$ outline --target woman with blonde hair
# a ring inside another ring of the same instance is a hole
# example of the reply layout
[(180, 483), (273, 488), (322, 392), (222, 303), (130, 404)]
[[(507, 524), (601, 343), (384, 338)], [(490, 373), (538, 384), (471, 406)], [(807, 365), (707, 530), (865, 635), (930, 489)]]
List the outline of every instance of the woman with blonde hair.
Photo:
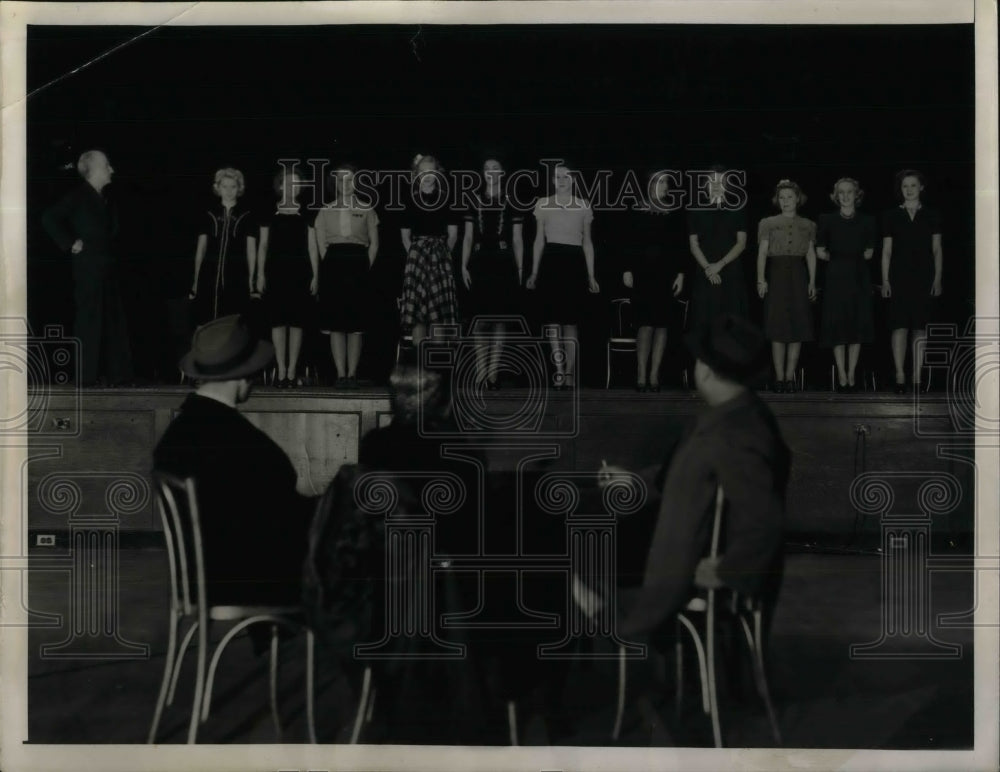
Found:
[(250, 296), (254, 292), (257, 228), (250, 211), (238, 200), (245, 192), (244, 176), (240, 170), (226, 167), (215, 172), (212, 192), (220, 199), (218, 205), (207, 210), (200, 219), (194, 265), (193, 283), (189, 297), (195, 303), (195, 317), (198, 325), (228, 315), (247, 312)]
[(810, 302), (815, 299), (816, 254), (815, 250), (816, 224), (798, 215), (797, 210), (806, 202), (806, 196), (796, 182), (783, 178), (776, 186), (772, 202), (780, 210), (780, 214), (762, 219), (758, 227), (757, 287), (759, 297), (764, 300), (764, 331), (772, 346), (772, 357), (775, 374), (774, 391), (791, 393), (797, 390), (795, 378), (802, 342), (814, 340), (813, 323)]
[(432, 156), (418, 154), (412, 162), (413, 183), (402, 221), (401, 237), (407, 256), (404, 269), (400, 311), (402, 332), (412, 334), (414, 346), (427, 336), (429, 325), (434, 323), (453, 324), (457, 322), (457, 306), (455, 280), (451, 257), (451, 253), (458, 239), (458, 219), (448, 205), (443, 169), (437, 159)]
[(838, 207), (838, 212), (820, 214), (816, 242), (817, 258), (828, 262), (822, 307), (820, 335), (821, 343), (832, 348), (838, 376), (836, 391), (842, 392), (855, 390), (855, 373), (862, 343), (872, 342), (873, 334), (871, 287), (868, 263), (872, 258), (877, 237), (874, 217), (856, 212), (864, 194), (857, 180), (844, 177), (835, 182), (830, 198)]

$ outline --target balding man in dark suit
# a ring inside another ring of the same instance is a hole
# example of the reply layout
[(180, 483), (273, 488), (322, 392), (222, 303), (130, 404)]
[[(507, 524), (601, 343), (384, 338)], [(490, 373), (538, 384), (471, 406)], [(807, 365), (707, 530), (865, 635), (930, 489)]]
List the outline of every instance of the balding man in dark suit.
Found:
[(114, 171), (104, 153), (93, 149), (82, 154), (76, 167), (84, 182), (44, 213), (41, 224), (60, 249), (72, 255), (75, 312), (73, 334), (80, 340), (82, 362), (81, 373), (82, 385), (88, 386), (96, 384), (102, 372), (111, 384), (124, 384), (134, 379), (126, 318), (119, 282), (119, 267), (111, 245), (119, 227), (114, 206), (103, 195), (104, 188), (110, 183)]

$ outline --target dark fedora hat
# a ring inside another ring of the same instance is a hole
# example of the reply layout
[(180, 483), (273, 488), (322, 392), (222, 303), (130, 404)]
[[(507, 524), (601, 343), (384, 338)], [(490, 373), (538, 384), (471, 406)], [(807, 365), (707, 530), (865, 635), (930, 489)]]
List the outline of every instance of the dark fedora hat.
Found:
[(733, 314), (725, 314), (715, 318), (707, 328), (693, 331), (685, 337), (685, 343), (696, 358), (701, 360), (718, 374), (735, 381), (746, 384), (756, 380), (767, 367), (767, 342), (762, 332), (750, 322)]
[(252, 375), (265, 367), (275, 357), (272, 344), (256, 339), (243, 316), (233, 315), (217, 319), (200, 326), (194, 334), (191, 349), (179, 363), (180, 369), (191, 378), (204, 381), (216, 381), (235, 380)]

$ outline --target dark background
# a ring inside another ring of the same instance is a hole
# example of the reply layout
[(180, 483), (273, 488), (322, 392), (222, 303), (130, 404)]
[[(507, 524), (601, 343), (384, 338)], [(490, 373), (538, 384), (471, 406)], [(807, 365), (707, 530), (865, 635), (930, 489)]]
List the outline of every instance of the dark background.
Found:
[[(974, 53), (973, 26), (523, 26), (216, 27), (212, 28), (28, 27), (28, 309), (33, 327), (73, 320), (69, 260), (55, 249), (39, 226), (41, 210), (79, 180), (63, 167), (92, 145), (107, 150), (117, 174), (110, 190), (122, 211), (121, 255), (126, 262), (133, 340), (139, 371), (147, 378), (173, 379), (182, 336), (183, 297), (190, 285), (195, 241), (192, 219), (210, 201), (214, 170), (232, 165), (245, 171), (249, 198), (266, 206), (276, 158), (350, 158), (371, 169), (406, 169), (415, 152), (433, 153), (449, 168), (480, 168), (485, 154), (501, 153), (508, 169), (537, 168), (540, 157), (569, 157), (581, 171), (662, 168), (690, 169), (717, 160), (748, 172), (749, 244), (743, 258), (748, 280), (753, 281), (756, 221), (774, 212), (770, 200), (777, 179), (793, 177), (810, 197), (801, 214), (812, 219), (834, 207), (827, 196), (838, 176), (856, 176), (867, 193), (862, 209), (874, 214), (893, 204), (892, 176), (902, 167), (920, 168), (929, 178), (923, 200), (943, 211), (945, 264), (940, 319), (962, 321), (974, 311)], [(598, 211), (593, 227), (602, 297), (593, 301), (599, 311), (620, 291), (622, 216)], [(375, 268), (387, 309), (397, 294), (403, 255), (392, 213), (382, 213), (381, 252)], [(603, 385), (603, 314), (584, 333), (588, 378)], [(365, 368), (373, 377), (383, 374), (388, 360), (371, 355), (392, 345), (392, 325), (370, 334)], [(888, 342), (879, 342), (870, 355), (890, 368)], [(829, 352), (809, 346), (813, 360), (828, 369)], [(126, 41), (133, 41), (78, 72), (73, 71)], [(327, 344), (316, 336), (309, 344), (320, 358)]]

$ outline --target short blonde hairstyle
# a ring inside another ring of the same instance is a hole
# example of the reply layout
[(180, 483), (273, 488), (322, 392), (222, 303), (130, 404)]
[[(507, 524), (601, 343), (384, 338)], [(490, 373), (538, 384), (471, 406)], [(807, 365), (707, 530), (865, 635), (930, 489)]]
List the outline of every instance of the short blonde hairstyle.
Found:
[(830, 197), (831, 201), (839, 206), (839, 202), (837, 196), (838, 187), (844, 183), (851, 183), (854, 187), (856, 197), (855, 204), (859, 205), (862, 201), (864, 197), (864, 192), (859, 183), (856, 179), (848, 177), (842, 177), (835, 182)]
[(779, 207), (778, 196), (781, 190), (786, 189), (791, 190), (797, 195), (797, 209), (803, 206), (807, 202), (807, 197), (798, 184), (792, 180), (786, 179), (782, 179), (776, 185), (772, 199), (772, 203), (775, 207)]
[(237, 184), (237, 197), (242, 196), (245, 190), (244, 174), (239, 170), (234, 168), (226, 167), (216, 171), (213, 184), (213, 192), (221, 197), (220, 190), (220, 183), (225, 179), (233, 179)]

